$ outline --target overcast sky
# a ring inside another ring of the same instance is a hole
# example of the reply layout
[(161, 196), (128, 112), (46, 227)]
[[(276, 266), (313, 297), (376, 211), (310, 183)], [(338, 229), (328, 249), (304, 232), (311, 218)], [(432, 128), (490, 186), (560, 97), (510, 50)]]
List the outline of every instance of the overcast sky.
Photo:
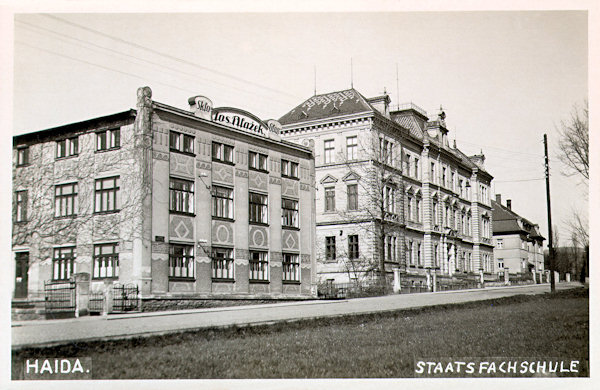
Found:
[(484, 151), (486, 168), (494, 177), (494, 191), (512, 200), (513, 210), (541, 226), (542, 234), (547, 237), (547, 228), (542, 137), (547, 132), (550, 142), (553, 221), (560, 229), (561, 243), (566, 244), (570, 236), (564, 225), (574, 209), (587, 212), (587, 189), (578, 178), (566, 178), (559, 173), (564, 168), (557, 159), (557, 124), (568, 117), (574, 104), (582, 104), (588, 93), (588, 51), (587, 12), (583, 11), (523, 11), (515, 12), (476, 12), (276, 13), (94, 14), (18, 14), (14, 21), (13, 135), (25, 133), (134, 108), (138, 86), (151, 86), (154, 100), (187, 109), (187, 98), (200, 93), (212, 99), (215, 106), (230, 106), (245, 109), (264, 119), (278, 118), (312, 95), (315, 87), (315, 69), (317, 94), (350, 88), (350, 83), (367, 98), (388, 91), (393, 105), (412, 101), (434, 117), (443, 104), (451, 140), (456, 139), (458, 147), (468, 154)]

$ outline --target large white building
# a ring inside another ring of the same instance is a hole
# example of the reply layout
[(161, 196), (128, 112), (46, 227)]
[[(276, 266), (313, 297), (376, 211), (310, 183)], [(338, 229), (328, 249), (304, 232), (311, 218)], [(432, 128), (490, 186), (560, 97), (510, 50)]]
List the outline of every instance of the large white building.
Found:
[(495, 278), (492, 241), (490, 187), (492, 176), (484, 169), (484, 154), (468, 157), (449, 142), (444, 111), (431, 121), (425, 111), (412, 104), (400, 106), (392, 112), (388, 95), (367, 99), (354, 89), (312, 96), (280, 118), (283, 138), (307, 145), (313, 142), (315, 146), (318, 279), (322, 281), (344, 282), (374, 278), (384, 265), (387, 275), (397, 266), (407, 279), (423, 281), (428, 274), (440, 277)]

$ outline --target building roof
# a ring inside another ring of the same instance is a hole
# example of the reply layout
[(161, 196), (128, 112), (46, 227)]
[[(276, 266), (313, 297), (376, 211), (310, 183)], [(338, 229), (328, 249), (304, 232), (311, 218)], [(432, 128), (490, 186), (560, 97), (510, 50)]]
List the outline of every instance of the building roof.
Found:
[(529, 237), (544, 240), (546, 239), (539, 233), (537, 225), (522, 217), (507, 207), (493, 200), (492, 203), (493, 235), (499, 235), (512, 233), (527, 234)]
[(353, 88), (350, 89), (313, 96), (294, 108), (279, 119), (279, 122), (284, 125), (309, 121), (337, 116), (343, 116), (357, 113), (370, 112), (375, 112), (376, 110), (368, 101), (366, 98)]

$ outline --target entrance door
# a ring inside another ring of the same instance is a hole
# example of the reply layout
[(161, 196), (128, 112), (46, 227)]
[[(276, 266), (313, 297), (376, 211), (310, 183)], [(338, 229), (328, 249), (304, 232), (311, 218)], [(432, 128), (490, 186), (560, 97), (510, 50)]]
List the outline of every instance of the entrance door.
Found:
[(28, 270), (29, 252), (17, 252), (16, 255), (16, 264), (15, 287), (15, 298), (26, 298), (28, 293)]

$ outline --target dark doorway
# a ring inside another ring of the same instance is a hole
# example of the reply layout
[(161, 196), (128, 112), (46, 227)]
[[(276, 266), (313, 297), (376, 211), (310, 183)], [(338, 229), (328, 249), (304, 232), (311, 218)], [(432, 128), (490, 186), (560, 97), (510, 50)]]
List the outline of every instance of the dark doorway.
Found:
[(15, 286), (14, 298), (26, 298), (28, 293), (28, 282), (29, 252), (17, 252), (16, 255), (16, 263)]

